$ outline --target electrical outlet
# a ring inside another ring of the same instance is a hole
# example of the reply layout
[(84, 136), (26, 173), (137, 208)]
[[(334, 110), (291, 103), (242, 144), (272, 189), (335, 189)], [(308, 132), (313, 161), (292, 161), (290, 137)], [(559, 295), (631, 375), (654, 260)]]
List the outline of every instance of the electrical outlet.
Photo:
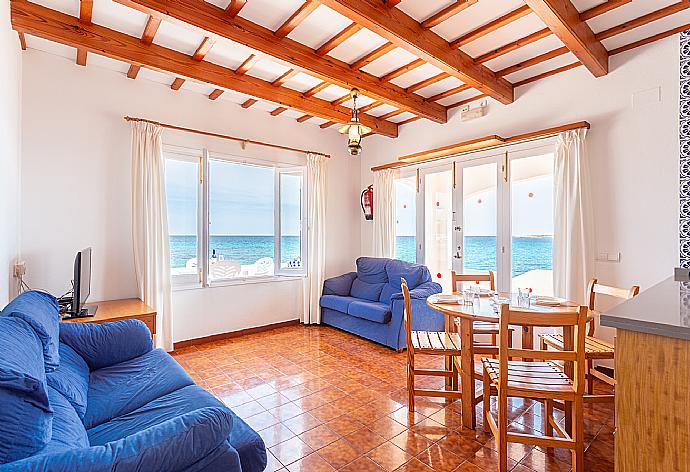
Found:
[(14, 277), (23, 277), (26, 273), (26, 265), (25, 261), (19, 261), (14, 264)]

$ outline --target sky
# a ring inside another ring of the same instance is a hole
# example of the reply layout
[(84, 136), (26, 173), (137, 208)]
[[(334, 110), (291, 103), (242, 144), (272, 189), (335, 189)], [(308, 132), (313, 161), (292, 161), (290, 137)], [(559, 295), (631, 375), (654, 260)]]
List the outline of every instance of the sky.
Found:
[[(274, 236), (275, 172), (273, 168), (247, 165), (217, 160), (210, 160), (209, 175), (210, 187), (210, 235), (251, 235)], [(166, 187), (168, 208), (169, 230), (170, 235), (196, 235), (197, 221), (198, 163), (168, 159), (166, 163)], [(281, 197), (282, 208), (281, 221), (282, 236), (299, 235), (300, 219), (300, 178), (293, 175), (283, 175), (281, 185), (283, 189)]]

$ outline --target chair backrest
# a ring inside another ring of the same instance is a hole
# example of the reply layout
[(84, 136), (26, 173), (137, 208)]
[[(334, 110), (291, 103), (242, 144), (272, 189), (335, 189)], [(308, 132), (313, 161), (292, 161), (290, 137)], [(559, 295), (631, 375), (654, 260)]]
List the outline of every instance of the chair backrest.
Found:
[(452, 287), (453, 291), (458, 291), (458, 284), (462, 282), (489, 282), (489, 287), (492, 291), (496, 290), (495, 285), (495, 273), (492, 271), (488, 271), (483, 273), (467, 274), (458, 274), (452, 270), (451, 275)]
[(588, 288), (588, 301), (590, 310), (595, 310), (595, 303), (596, 295), (599, 294), (606, 295), (625, 300), (630, 299), (639, 294), (640, 286), (634, 285), (628, 289), (600, 284), (596, 278), (593, 278), (590, 282)]
[(412, 318), (411, 301), (409, 289), (406, 281), (403, 277), (401, 280), (401, 285), (404, 301), (404, 311), (403, 316), (404, 326), (406, 333), (406, 341), (408, 353), (413, 353), (414, 348), (412, 342)]
[[(569, 311), (538, 312), (531, 310), (515, 309), (506, 304), (501, 304), (499, 344), (499, 379), (501, 386), (506, 387), (508, 380), (508, 358), (513, 357), (553, 361), (574, 362), (574, 375), (573, 379), (575, 391), (579, 393), (584, 392), (585, 384), (585, 341), (588, 310), (587, 306), (574, 307)], [(556, 328), (570, 326), (574, 328), (573, 347), (565, 346), (563, 351), (553, 350), (519, 349), (510, 347), (508, 342), (510, 334), (508, 325), (515, 325)]]

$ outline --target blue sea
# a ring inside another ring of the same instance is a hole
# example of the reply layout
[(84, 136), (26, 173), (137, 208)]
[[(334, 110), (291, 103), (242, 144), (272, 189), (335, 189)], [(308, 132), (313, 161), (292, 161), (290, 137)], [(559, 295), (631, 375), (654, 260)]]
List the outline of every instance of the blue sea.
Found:
[[(548, 270), (552, 269), (552, 252), (553, 240), (552, 236), (533, 236), (528, 237), (512, 237), (512, 277), (537, 269), (543, 269)], [(496, 237), (480, 236), (467, 236), (465, 240), (465, 251), (464, 268), (474, 270), (496, 270)], [(411, 262), (416, 262), (415, 236), (397, 236), (396, 241), (396, 258)]]
[[(274, 258), (274, 238), (270, 236), (211, 236), (210, 251), (216, 250), (216, 254), (248, 266), (263, 257)], [(549, 236), (536, 236), (532, 237), (512, 237), (512, 277), (537, 269), (551, 270), (552, 266), (552, 252), (553, 238)], [(477, 270), (496, 270), (496, 237), (473, 236), (465, 238), (465, 268)], [(188, 260), (197, 257), (197, 236), (187, 236), (175, 235), (170, 237), (171, 267), (176, 268), (185, 267)], [(416, 262), (415, 236), (398, 236), (396, 242), (396, 258), (410, 262)], [(284, 263), (300, 257), (300, 238), (296, 236), (282, 236), (282, 262)]]
[[(210, 252), (215, 251), (217, 256), (222, 256), (226, 259), (233, 260), (244, 265), (254, 264), (259, 259), (265, 257), (274, 258), (274, 236), (210, 236)], [(170, 235), (171, 268), (184, 268), (188, 260), (197, 257), (197, 236)], [(300, 238), (296, 236), (282, 236), (282, 251), (281, 258), (284, 263), (300, 257)]]

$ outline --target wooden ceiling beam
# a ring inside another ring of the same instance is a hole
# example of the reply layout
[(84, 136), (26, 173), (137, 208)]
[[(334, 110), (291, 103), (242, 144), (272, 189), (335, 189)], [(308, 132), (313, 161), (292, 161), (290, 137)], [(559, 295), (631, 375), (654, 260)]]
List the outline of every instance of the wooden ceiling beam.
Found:
[(297, 122), (302, 123), (312, 118), (314, 116), (306, 114), (308, 115), (304, 115), (296, 119)]
[(450, 77), (450, 75), (442, 71), (441, 73), (421, 81), (408, 87), (406, 90), (411, 93), (415, 92), (424, 88), (446, 79)]
[(224, 92), (224, 90), (220, 89), (215, 89), (209, 94), (208, 98), (211, 100), (215, 100), (221, 96)]
[(683, 0), (678, 2), (621, 24), (600, 32), (594, 36), (599, 40), (607, 39), (614, 36), (634, 29), (664, 18), (671, 15), (678, 13), (686, 9), (690, 8), (690, 1), (686, 0)]
[[(91, 24), (93, 15), (93, 0), (81, 0), (80, 2), (79, 19), (86, 24)], [(81, 49), (77, 49), (76, 64), (82, 66), (86, 66), (87, 62), (87, 52)]]
[(448, 106), (449, 109), (451, 109), (459, 107), (477, 100), (487, 97), (487, 95), (485, 94), (480, 94), (475, 96), (458, 101)]
[[(254, 54), (250, 54), (248, 58), (243, 61), (234, 71), (236, 75), (241, 76), (246, 74), (255, 64), (258, 61), (258, 57)], [(209, 95), (209, 99), (214, 100), (220, 96), (225, 90), (220, 89), (216, 89)]]
[(226, 12), (229, 17), (236, 17), (244, 7), (248, 0), (230, 0), (229, 4), (226, 8)]
[(527, 36), (502, 46), (494, 50), (477, 57), (475, 60), (478, 63), (484, 63), (491, 60), (516, 50), (552, 35), (553, 34), (549, 28), (545, 28)]
[(405, 93), (403, 89), (393, 84), (383, 83), (375, 76), (359, 71), (352, 70), (348, 64), (330, 56), (318, 56), (313, 49), (286, 37), (281, 38), (269, 29), (251, 22), (241, 17), (229, 18), (222, 9), (208, 2), (195, 0), (115, 0), (118, 2), (144, 12), (180, 21), (251, 48), (278, 60), (286, 62), (297, 68), (321, 79), (348, 89), (356, 87), (368, 96), (414, 113), (430, 120), (441, 123), (447, 122), (447, 114), (445, 108), (438, 104), (425, 102), (420, 96)]
[(386, 5), (386, 6), (390, 8), (394, 7), (402, 1), (403, 0), (384, 0), (384, 2)]
[(496, 76), (491, 70), (480, 64), (476, 64), (472, 58), (461, 50), (450, 48), (447, 41), (432, 31), (423, 27), (414, 19), (397, 8), (389, 8), (380, 0), (318, 0), (318, 1), (391, 42), (455, 77), (487, 93), (504, 104), (512, 103), (514, 99), (513, 86), (507, 81)]
[(383, 82), (388, 82), (409, 72), (419, 67), (420, 67), (426, 63), (423, 59), (417, 59), (382, 76), (380, 79)]
[(610, 51), (610, 55), (616, 55), (654, 42), (668, 37), (682, 32), (690, 29), (690, 23), (671, 29), (651, 36), (650, 36), (626, 45), (617, 48)]
[(542, 73), (532, 77), (527, 78), (515, 83), (515, 87), (519, 87), (557, 74), (576, 68), (583, 65), (580, 61), (576, 61), (576, 62), (563, 66), (553, 70)]
[(293, 78), (298, 74), (298, 70), (290, 69), (287, 71), (270, 84), (277, 87), (282, 86), (287, 82)]
[(365, 113), (369, 111), (382, 105), (384, 103), (379, 101), (375, 101), (367, 105), (362, 106), (357, 110), (361, 113)]
[[(536, 32), (500, 47), (494, 50), (475, 58), (475, 62), (483, 63), (511, 52), (545, 38), (553, 34), (549, 28), (545, 28)], [(623, 5), (630, 3), (633, 0), (609, 0), (608, 2), (594, 7), (580, 13), (580, 19), (584, 21), (599, 16)]]
[(600, 4), (580, 13), (580, 20), (586, 21), (613, 10), (619, 7), (632, 2), (632, 0), (609, 0), (604, 3)]
[(341, 97), (332, 101), (331, 102), (332, 105), (341, 105), (346, 102), (351, 98), (351, 94), (349, 92), (348, 94)]
[(431, 101), (435, 101), (443, 99), (470, 89), (471, 87), (466, 84), (462, 84), (461, 86), (455, 87), (451, 89), (437, 94), (427, 98), (427, 100)]
[(455, 2), (432, 15), (426, 19), (421, 24), (423, 28), (431, 28), (443, 22), (456, 15), (470, 6), (476, 4), (479, 0), (456, 0)]
[(277, 116), (282, 113), (288, 110), (288, 108), (284, 107), (279, 107), (270, 112), (270, 114), (273, 116)]
[(529, 6), (525, 5), (476, 29), (467, 33), (450, 43), (452, 48), (459, 48), (501, 28), (527, 15), (533, 13)]
[(567, 54), (570, 50), (566, 47), (561, 47), (537, 56), (497, 71), (497, 75), (504, 77), (508, 75), (544, 62), (551, 59)]
[(242, 103), (241, 106), (242, 108), (246, 109), (252, 106), (258, 102), (258, 100), (254, 99), (249, 99)]
[[(351, 116), (350, 110), (345, 107), (335, 107), (326, 101), (312, 97), (307, 99), (299, 92), (283, 87), (274, 87), (268, 82), (245, 74), (241, 76), (232, 70), (207, 61), (194, 61), (190, 56), (156, 44), (144, 45), (138, 38), (95, 24), (87, 25), (82, 23), (75, 17), (23, 0), (10, 0), (12, 26), (16, 31), (53, 41), (142, 67), (210, 84), (219, 88), (232, 90), (326, 119), (338, 122), (348, 122)], [(363, 123), (378, 133), (393, 137), (397, 137), (397, 125), (368, 115), (363, 114), (359, 117)]]
[[(148, 45), (152, 44), (154, 38), (161, 23), (161, 19), (153, 16), (149, 15), (148, 19), (141, 37), (142, 44)], [(131, 79), (135, 79), (140, 71), (140, 66), (132, 64), (129, 68), (127, 73), (127, 77)]]
[(304, 98), (305, 97), (311, 97), (326, 89), (326, 88), (330, 86), (330, 84), (329, 83), (324, 81), (303, 93)]
[(380, 116), (379, 119), (383, 119), (386, 120), (393, 117), (397, 116), (405, 112), (402, 110), (395, 110)]
[(330, 121), (328, 121), (318, 126), (322, 129), (325, 129), (330, 127), (336, 124), (336, 122)]
[[(210, 37), (205, 37), (200, 44), (195, 52), (192, 57), (193, 60), (198, 61), (203, 60), (213, 46), (214, 42)], [(171, 85), (172, 90), (179, 90), (183, 84), (184, 84), (185, 80), (181, 78), (176, 78)]]
[(527, 5), (534, 11), (549, 28), (595, 77), (600, 77), (608, 74), (609, 67), (608, 60), (608, 51), (595, 36), (588, 24), (580, 19), (580, 14), (570, 0), (524, 0)]
[(394, 44), (388, 42), (366, 54), (351, 64), (350, 63), (350, 68), (354, 70), (358, 70), (373, 62), (396, 48)]
[(353, 23), (346, 27), (322, 45), (316, 50), (316, 54), (320, 56), (324, 56), (362, 29), (362, 27), (355, 23)]
[(318, 3), (312, 0), (307, 0), (278, 28), (274, 33), (277, 37), (282, 38), (287, 36), (318, 7)]
[(21, 49), (24, 51), (27, 49), (26, 39), (24, 34), (20, 32), (19, 31), (18, 36), (19, 40)]

